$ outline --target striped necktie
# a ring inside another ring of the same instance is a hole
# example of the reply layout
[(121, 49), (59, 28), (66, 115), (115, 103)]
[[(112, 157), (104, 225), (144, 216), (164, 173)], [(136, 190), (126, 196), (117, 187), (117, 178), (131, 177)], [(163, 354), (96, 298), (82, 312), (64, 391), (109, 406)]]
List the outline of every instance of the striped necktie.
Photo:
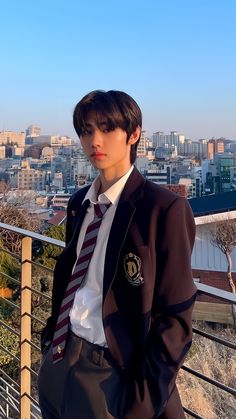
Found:
[(77, 260), (69, 282), (66, 289), (62, 302), (53, 338), (53, 364), (63, 359), (64, 355), (70, 319), (69, 315), (74, 299), (76, 292), (81, 286), (83, 284), (96, 243), (99, 229), (102, 222), (102, 218), (109, 206), (104, 204), (96, 204), (94, 207), (94, 220), (88, 225), (80, 253)]

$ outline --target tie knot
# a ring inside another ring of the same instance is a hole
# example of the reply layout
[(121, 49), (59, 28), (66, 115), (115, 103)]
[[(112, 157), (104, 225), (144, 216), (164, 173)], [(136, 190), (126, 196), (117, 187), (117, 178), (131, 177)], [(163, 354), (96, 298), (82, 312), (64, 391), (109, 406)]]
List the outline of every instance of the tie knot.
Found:
[(94, 210), (96, 215), (98, 218), (102, 218), (110, 205), (111, 204), (95, 204), (94, 206)]

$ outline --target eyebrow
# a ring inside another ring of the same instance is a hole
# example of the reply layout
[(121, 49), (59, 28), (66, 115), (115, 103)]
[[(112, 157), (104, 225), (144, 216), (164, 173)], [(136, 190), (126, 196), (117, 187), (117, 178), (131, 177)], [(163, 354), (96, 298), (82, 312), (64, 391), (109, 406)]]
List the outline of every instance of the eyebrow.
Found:
[(98, 125), (95, 121), (91, 122), (93, 123), (85, 122), (85, 126), (87, 127), (91, 127), (93, 125), (97, 125), (95, 126), (99, 127), (103, 125), (107, 125), (108, 124), (108, 120), (104, 121), (106, 120), (99, 122), (98, 121)]

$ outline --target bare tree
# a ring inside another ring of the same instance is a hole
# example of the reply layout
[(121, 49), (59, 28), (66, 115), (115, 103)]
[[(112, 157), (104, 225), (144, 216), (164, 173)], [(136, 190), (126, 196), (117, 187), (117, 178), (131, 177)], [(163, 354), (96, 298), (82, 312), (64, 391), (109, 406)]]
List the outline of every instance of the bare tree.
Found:
[(1, 193), (4, 197), (10, 189), (10, 185), (9, 182), (7, 182), (3, 179), (0, 178), (0, 195)]
[[(42, 222), (37, 215), (31, 214), (28, 210), (24, 208), (20, 208), (20, 207), (14, 204), (4, 203), (0, 203), (0, 222), (14, 226), (24, 229), (37, 232), (40, 228)], [(2, 241), (5, 248), (14, 253), (20, 253), (21, 237), (17, 234), (0, 228), (0, 238)]]
[[(226, 256), (228, 268), (227, 266), (227, 278), (231, 289), (233, 293), (236, 293), (236, 287), (234, 281), (232, 277), (232, 253), (236, 245), (236, 219), (229, 219), (224, 221), (220, 222), (215, 225), (215, 230), (211, 231), (211, 241), (214, 246), (221, 250), (224, 255)], [(235, 305), (232, 306), (233, 312), (233, 316), (235, 324), (236, 322), (236, 307)]]
[(229, 220), (224, 221), (220, 222), (216, 225), (215, 231), (211, 231), (211, 241), (213, 245), (221, 250), (223, 254), (225, 254), (228, 263), (227, 276), (229, 284), (233, 293), (236, 293), (236, 288), (232, 276), (232, 253), (236, 245), (236, 220)]
[(10, 191), (7, 195), (6, 199), (7, 205), (13, 206), (19, 208), (27, 209), (28, 210), (35, 207), (35, 202), (36, 192), (31, 190), (16, 190), (14, 191)]

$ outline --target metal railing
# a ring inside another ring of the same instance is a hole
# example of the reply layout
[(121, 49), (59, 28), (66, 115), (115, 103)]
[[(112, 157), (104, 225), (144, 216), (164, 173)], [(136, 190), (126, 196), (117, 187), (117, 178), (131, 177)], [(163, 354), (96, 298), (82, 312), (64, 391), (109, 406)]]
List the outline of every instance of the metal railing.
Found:
[[(13, 329), (15, 328), (0, 317), (0, 323), (1, 327), (17, 338), (19, 342), (19, 355), (14, 353), (2, 343), (0, 343), (0, 350), (8, 356), (11, 360), (17, 364), (19, 368), (18, 379), (13, 378), (4, 371), (4, 365), (0, 367), (0, 418), (18, 418), (22, 419), (41, 418), (40, 410), (38, 405), (36, 393), (32, 391), (34, 387), (34, 383), (37, 376), (37, 370), (32, 369), (32, 351), (40, 353), (40, 346), (38, 342), (33, 342), (32, 337), (32, 323), (36, 322), (43, 326), (46, 322), (32, 313), (32, 297), (43, 299), (49, 304), (51, 298), (49, 294), (42, 292), (34, 287), (32, 287), (32, 269), (36, 268), (45, 270), (49, 275), (53, 273), (52, 269), (42, 265), (32, 260), (32, 242), (35, 240), (48, 244), (57, 246), (61, 248), (65, 248), (65, 243), (55, 239), (12, 226), (6, 224), (0, 223), (0, 229), (4, 229), (18, 234), (21, 238), (21, 255), (16, 255), (4, 249), (0, 249), (3, 252), (9, 253), (18, 259), (20, 268), (19, 278), (14, 278), (2, 272), (0, 274), (8, 280), (13, 282), (19, 289), (20, 304), (2, 296), (0, 301), (2, 305), (11, 307), (15, 310), (19, 312), (20, 321), (19, 330)], [(232, 293), (220, 290), (200, 283), (196, 283), (199, 293), (216, 297), (232, 304), (236, 304), (236, 296)], [(183, 365), (182, 370), (214, 386), (231, 395), (236, 396), (236, 389), (232, 388), (193, 369)], [(236, 351), (236, 344), (197, 328), (193, 328), (193, 332), (197, 335), (207, 338), (231, 349)], [(184, 407), (185, 412), (192, 417), (202, 419), (198, 413)]]
[(0, 228), (19, 234), (21, 238), (21, 255), (16, 255), (2, 248), (1, 251), (13, 255), (19, 262), (19, 278), (13, 278), (1, 271), (1, 276), (5, 277), (8, 281), (12, 281), (15, 285), (19, 287), (20, 301), (20, 305), (2, 296), (1, 297), (1, 302), (19, 312), (20, 322), (19, 330), (15, 330), (0, 318), (0, 325), (11, 333), (19, 338), (19, 357), (11, 353), (9, 349), (0, 343), (0, 349), (19, 364), (19, 378), (18, 382), (7, 375), (2, 367), (0, 369), (0, 392), (1, 406), (5, 405), (5, 410), (2, 406), (0, 409), (0, 416), (6, 417), (10, 414), (21, 419), (37, 418), (41, 417), (37, 401), (32, 396), (32, 377), (37, 377), (37, 371), (32, 370), (31, 353), (33, 348), (40, 353), (40, 346), (32, 342), (31, 327), (32, 329), (32, 321), (39, 322), (42, 326), (46, 324), (43, 320), (32, 314), (31, 310), (32, 302), (32, 295), (37, 295), (50, 301), (50, 296), (32, 287), (32, 267), (34, 266), (52, 273), (52, 270), (32, 260), (32, 242), (35, 240), (48, 244), (57, 246), (62, 248), (65, 246), (64, 242), (45, 236), (12, 226), (0, 223)]

